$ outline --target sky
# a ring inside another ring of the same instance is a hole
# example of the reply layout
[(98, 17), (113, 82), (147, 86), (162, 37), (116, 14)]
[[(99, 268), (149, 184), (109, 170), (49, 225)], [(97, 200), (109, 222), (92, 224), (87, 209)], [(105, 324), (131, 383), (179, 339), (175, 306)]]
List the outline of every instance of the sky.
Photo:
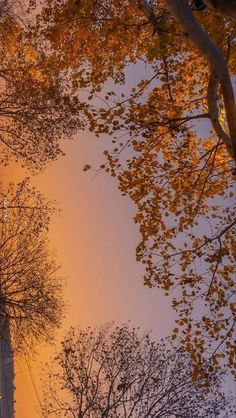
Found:
[[(31, 178), (32, 184), (36, 186), (50, 199), (55, 199), (62, 210), (60, 214), (53, 217), (49, 231), (50, 247), (57, 255), (57, 261), (61, 265), (60, 276), (66, 279), (65, 298), (68, 304), (68, 311), (62, 327), (57, 334), (56, 341), (52, 347), (42, 346), (37, 347), (37, 355), (28, 362), (24, 359), (15, 359), (15, 379), (16, 391), (15, 418), (39, 418), (41, 397), (40, 388), (40, 372), (58, 347), (60, 339), (71, 325), (91, 326), (113, 321), (120, 323), (130, 321), (132, 325), (139, 326), (143, 332), (152, 330), (152, 337), (157, 340), (169, 334), (173, 326), (174, 316), (168, 299), (161, 291), (144, 287), (142, 282), (143, 268), (135, 259), (135, 248), (140, 238), (137, 226), (132, 219), (135, 212), (134, 207), (128, 197), (122, 196), (117, 187), (116, 180), (103, 173), (99, 174), (94, 170), (84, 173), (83, 168), (86, 163), (98, 167), (103, 161), (102, 151), (106, 146), (105, 142), (86, 132), (79, 133), (75, 139), (65, 142), (62, 146), (67, 155), (48, 166), (43, 173)], [(27, 173), (17, 167), (10, 166), (1, 170), (1, 177), (4, 182), (22, 180)]]

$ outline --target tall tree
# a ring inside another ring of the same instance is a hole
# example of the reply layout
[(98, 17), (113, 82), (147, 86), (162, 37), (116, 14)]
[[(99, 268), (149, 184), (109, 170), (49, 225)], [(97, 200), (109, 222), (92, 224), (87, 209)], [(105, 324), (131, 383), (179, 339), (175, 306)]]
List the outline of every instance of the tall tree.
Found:
[[(59, 60), (72, 95), (84, 89), (91, 104), (85, 112), (88, 128), (98, 136), (110, 135), (115, 146), (104, 151), (108, 161), (101, 167), (118, 178), (121, 192), (130, 196), (137, 208), (136, 220), (142, 237), (136, 253), (137, 257), (146, 267), (144, 282), (149, 287), (157, 286), (173, 294), (173, 305), (179, 315), (178, 324), (173, 333), (173, 339), (182, 329), (182, 342), (190, 354), (198, 372), (203, 374), (205, 361), (211, 358), (216, 368), (220, 368), (220, 362), (225, 361), (234, 369), (234, 354), (233, 331), (235, 324), (234, 283), (235, 259), (235, 227), (234, 186), (236, 143), (236, 110), (233, 88), (236, 64), (235, 39), (235, 19), (228, 15), (229, 8), (235, 11), (235, 2), (204, 2), (208, 7), (199, 12), (191, 1), (183, 0), (121, 0), (46, 1), (37, 22), (37, 35), (50, 45), (50, 59), (57, 64)], [(129, 75), (142, 64), (143, 75), (138, 82)]]
[(31, 351), (34, 344), (43, 340), (50, 341), (53, 336), (54, 330), (59, 327), (63, 314), (64, 307), (62, 287), (62, 281), (58, 275), (58, 266), (54, 257), (50, 252), (46, 234), (51, 212), (53, 209), (43, 196), (33, 188), (30, 189), (29, 182), (26, 180), (16, 186), (10, 184), (8, 190), (4, 192), (3, 203), (1, 209), (2, 215), (0, 223), (0, 313), (1, 321), (8, 320), (11, 338), (15, 351), (24, 352)]
[(168, 417), (195, 418), (217, 416), (224, 412), (223, 416), (227, 416), (227, 402), (219, 390), (220, 376), (212, 372), (209, 383), (213, 384), (208, 393), (204, 392), (204, 382), (192, 381), (191, 371), (192, 365), (186, 352), (179, 347), (175, 349), (167, 340), (160, 343), (153, 342), (148, 334), (140, 338), (138, 329), (131, 329), (126, 325), (120, 326), (106, 326), (96, 329), (71, 329), (62, 342), (60, 351), (46, 370), (47, 379), (43, 386), (45, 395), (43, 405), (45, 417), (104, 418), (108, 417), (141, 418)]

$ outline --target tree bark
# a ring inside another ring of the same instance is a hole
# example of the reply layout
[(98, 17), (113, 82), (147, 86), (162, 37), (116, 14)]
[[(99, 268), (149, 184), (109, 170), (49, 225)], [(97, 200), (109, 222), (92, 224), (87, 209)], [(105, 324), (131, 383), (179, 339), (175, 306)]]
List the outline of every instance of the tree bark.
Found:
[[(226, 61), (222, 53), (216, 44), (212, 40), (206, 31), (200, 25), (194, 16), (187, 0), (165, 0), (166, 6), (168, 10), (174, 18), (182, 30), (188, 37), (202, 55), (206, 57), (210, 68), (208, 94), (208, 108), (211, 121), (214, 128), (218, 136), (223, 140), (228, 151), (232, 158), (236, 161), (236, 106), (233, 89)], [(223, 129), (220, 123), (218, 115), (217, 94), (217, 86), (220, 85), (223, 97), (226, 116), (229, 132), (229, 137)], [(156, 30), (157, 22), (153, 8), (148, 4), (146, 0), (139, 0), (139, 7), (143, 10), (144, 14), (148, 17), (150, 22)], [(236, 9), (235, 0), (229, 2), (232, 10)], [(210, 3), (213, 8), (213, 2), (203, 0), (206, 4)], [(213, 84), (213, 78), (215, 81)], [(219, 2), (218, 7), (219, 10)]]
[[(233, 89), (226, 61), (222, 53), (215, 43), (211, 39), (208, 34), (200, 25), (195, 18), (189, 5), (187, 0), (165, 0), (167, 8), (170, 12), (183, 31), (189, 38), (201, 54), (207, 58), (211, 71), (218, 79), (222, 92), (226, 114), (226, 117), (230, 136), (229, 141), (226, 140), (227, 134), (221, 136), (232, 158), (236, 161), (236, 106)], [(214, 115), (209, 114), (214, 127), (216, 126), (215, 119), (216, 115), (214, 111)], [(217, 109), (217, 95), (215, 95), (215, 103), (213, 107)], [(219, 119), (217, 123), (220, 125)]]
[(236, 17), (236, 0), (203, 0), (203, 1), (206, 5), (227, 16), (235, 19)]
[(224, 142), (226, 146), (229, 153), (230, 155), (231, 153), (231, 140), (230, 138), (224, 130), (221, 125), (219, 119), (219, 115), (217, 103), (217, 91), (219, 83), (219, 80), (217, 74), (212, 73), (209, 78), (207, 97), (209, 114), (214, 129), (217, 134)]

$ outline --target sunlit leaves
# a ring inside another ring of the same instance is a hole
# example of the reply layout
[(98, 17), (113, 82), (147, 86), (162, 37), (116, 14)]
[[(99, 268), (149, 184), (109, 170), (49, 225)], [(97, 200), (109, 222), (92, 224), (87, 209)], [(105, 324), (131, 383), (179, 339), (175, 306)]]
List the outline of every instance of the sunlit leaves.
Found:
[(83, 124), (81, 115), (82, 109), (86, 109), (86, 104), (82, 104), (79, 99), (66, 91), (66, 81), (61, 68), (54, 64), (50, 55), (46, 56), (43, 45), (35, 37), (28, 24), (23, 25), (21, 21), (3, 17), (0, 23), (0, 39), (1, 43), (0, 50), (0, 118), (1, 122), (0, 137), (1, 163), (8, 164), (11, 160), (16, 161), (33, 172), (41, 170), (49, 162), (64, 154), (59, 146), (62, 139), (71, 137)]
[[(137, 211), (134, 220), (139, 225), (141, 240), (136, 252), (137, 259), (146, 265), (145, 286), (160, 286), (167, 294), (174, 291), (173, 306), (179, 315), (178, 326), (172, 336), (181, 332), (182, 340), (196, 365), (195, 377), (202, 372), (202, 365), (211, 355), (217, 368), (225, 349), (231, 366), (232, 360), (231, 331), (234, 321), (231, 309), (233, 290), (233, 269), (235, 254), (234, 236), (235, 218), (232, 200), (233, 196), (232, 163), (224, 145), (211, 129), (206, 101), (209, 76), (207, 63), (177, 26), (165, 8), (163, 2), (153, 2), (157, 25), (154, 27), (140, 8), (137, 1), (109, 2), (103, 1), (81, 1), (77, 12), (71, 2), (53, 2), (44, 9), (45, 16), (50, 16), (50, 21), (41, 16), (41, 32), (51, 44), (51, 56), (55, 61), (59, 56), (62, 67), (72, 72), (72, 84), (74, 91), (85, 86), (91, 106), (86, 110), (87, 127), (98, 136), (111, 135), (113, 147), (104, 152), (107, 159), (104, 170), (117, 177), (122, 194), (130, 197), (136, 205)], [(212, 38), (227, 56), (230, 71), (236, 71), (233, 66), (235, 51), (233, 46), (234, 22), (222, 20), (219, 32), (217, 15), (206, 10), (197, 16)], [(106, 82), (125, 83), (128, 66), (141, 60), (147, 66), (141, 80), (128, 82), (130, 94), (118, 88), (107, 89)], [(100, 91), (103, 84), (105, 92)]]

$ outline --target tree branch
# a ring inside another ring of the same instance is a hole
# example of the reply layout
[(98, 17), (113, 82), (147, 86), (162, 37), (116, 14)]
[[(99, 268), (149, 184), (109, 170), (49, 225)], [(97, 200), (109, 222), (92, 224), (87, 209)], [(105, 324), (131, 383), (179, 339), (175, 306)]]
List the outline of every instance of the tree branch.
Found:
[[(189, 38), (201, 54), (207, 58), (211, 71), (218, 78), (222, 91), (227, 120), (230, 136), (230, 148), (227, 140), (225, 144), (231, 155), (236, 162), (236, 107), (232, 85), (228, 69), (227, 64), (222, 53), (215, 43), (211, 39), (208, 34), (200, 25), (195, 18), (189, 5), (187, 0), (165, 0), (166, 5), (169, 11), (170, 11), (182, 30), (187, 34)], [(224, 134), (221, 139), (225, 142), (226, 138)]]
[(215, 130), (218, 136), (222, 139), (226, 146), (229, 153), (230, 155), (231, 153), (231, 140), (222, 127), (219, 121), (219, 116), (217, 104), (217, 88), (219, 84), (219, 79), (216, 73), (211, 73), (209, 80), (207, 97), (209, 114), (210, 114), (210, 119)]
[(223, 14), (229, 16), (227, 17), (236, 18), (236, 1), (234, 0), (203, 0), (206, 5)]
[[(187, 0), (165, 0), (166, 6), (184, 33), (186, 33), (189, 38), (201, 54), (207, 58), (211, 71), (217, 78), (222, 90), (227, 122), (230, 134), (230, 138), (226, 135), (220, 126), (220, 135), (226, 146), (228, 151), (234, 160), (236, 161), (236, 107), (233, 90), (228, 69), (227, 64), (222, 53), (215, 43), (211, 39), (208, 34), (200, 25), (195, 18), (189, 5)], [(153, 9), (145, 0), (139, 0), (139, 6), (149, 18), (151, 23), (156, 27), (157, 23)], [(213, 111), (212, 122), (213, 126), (218, 136), (219, 130), (220, 122), (215, 121), (215, 111), (217, 104), (215, 95), (212, 96), (210, 102), (212, 113)], [(212, 77), (210, 77), (212, 85), (209, 87), (213, 87)]]

